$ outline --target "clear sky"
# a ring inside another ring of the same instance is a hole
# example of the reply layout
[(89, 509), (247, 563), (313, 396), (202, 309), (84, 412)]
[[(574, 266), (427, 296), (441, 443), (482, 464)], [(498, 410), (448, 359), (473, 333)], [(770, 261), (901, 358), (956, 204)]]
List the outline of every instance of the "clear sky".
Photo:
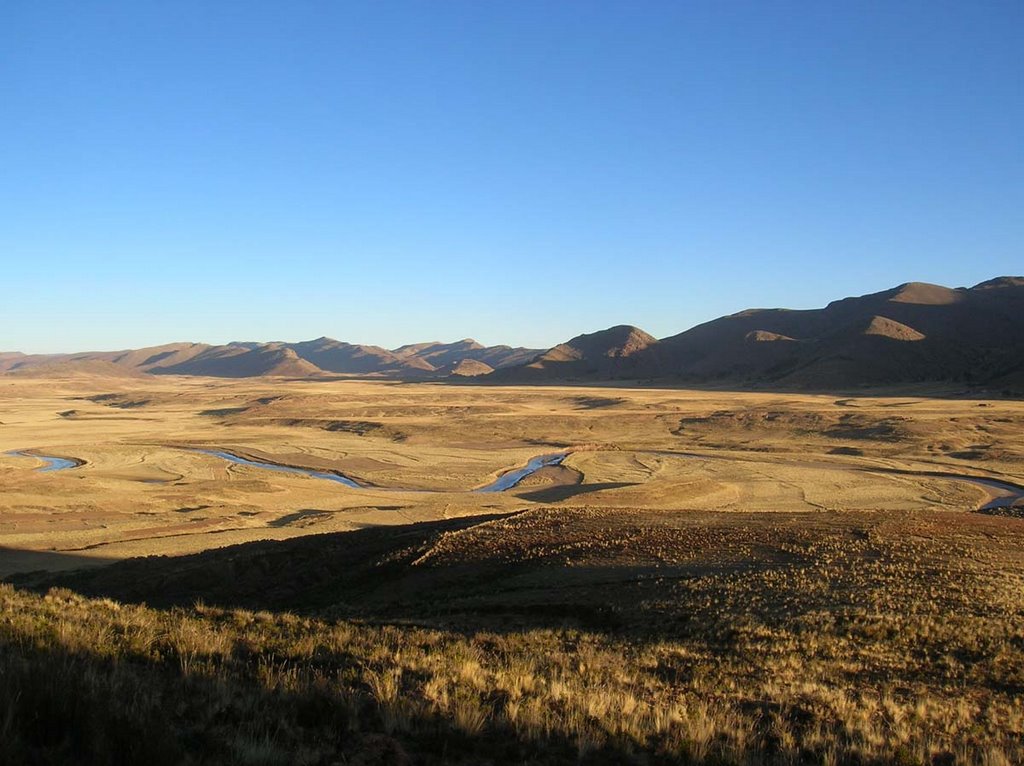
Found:
[(545, 346), (617, 323), (634, 323), (660, 337), (750, 306), (811, 307), (915, 279), (957, 286), (1024, 271), (1024, 2), (907, 2), (576, 1), (188, 2), (34, 0), (0, 5), (0, 350), (51, 351), (134, 347), (171, 341), (296, 340), (320, 336), (384, 345), (472, 336), (486, 343)]

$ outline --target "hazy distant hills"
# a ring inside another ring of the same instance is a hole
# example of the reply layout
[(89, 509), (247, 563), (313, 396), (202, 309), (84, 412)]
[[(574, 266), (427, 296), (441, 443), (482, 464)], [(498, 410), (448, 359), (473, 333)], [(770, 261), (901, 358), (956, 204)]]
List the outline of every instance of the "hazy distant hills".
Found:
[(482, 345), (471, 339), (411, 344), (392, 349), (349, 343), (325, 337), (297, 343), (236, 342), (225, 345), (182, 343), (129, 351), (50, 355), (0, 354), (0, 372), (43, 375), (70, 372), (125, 375), (166, 374), (227, 377), (365, 375), (413, 379), (458, 378), (497, 383), (663, 379), (697, 383), (717, 383), (823, 389), (925, 382), (951, 382), (1021, 389), (1024, 385), (1024, 277), (999, 277), (969, 288), (950, 288), (924, 283), (908, 283), (878, 293), (842, 299), (813, 310), (751, 309), (714, 320), (659, 340), (635, 326), (621, 325), (575, 337), (548, 350)]
[(74, 373), (121, 375), (143, 374), (208, 376), (233, 378), (263, 376), (308, 377), (336, 374), (382, 376), (400, 378), (463, 377), (483, 375), (510, 365), (519, 365), (536, 357), (544, 350), (498, 346), (484, 346), (471, 339), (450, 343), (431, 342), (404, 346), (393, 350), (371, 345), (359, 345), (322, 337), (317, 339), (295, 343), (238, 341), (223, 345), (179, 343), (128, 351), (43, 355), (28, 355), (16, 352), (0, 353), (0, 372), (25, 375)]

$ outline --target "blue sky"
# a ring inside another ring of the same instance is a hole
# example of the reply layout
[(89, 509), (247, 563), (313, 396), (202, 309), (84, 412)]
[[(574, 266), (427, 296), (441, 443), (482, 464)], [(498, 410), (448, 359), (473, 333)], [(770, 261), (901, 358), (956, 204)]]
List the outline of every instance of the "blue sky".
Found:
[(444, 2), (35, 2), (0, 7), (0, 350), (53, 351), (132, 347), (178, 340), (296, 340), (324, 335), (382, 345), (473, 336), (484, 342), (548, 346), (581, 332), (632, 322), (661, 337), (750, 306), (811, 307), (915, 279), (957, 286), (1024, 270), (1024, 6), (1019, 2)]

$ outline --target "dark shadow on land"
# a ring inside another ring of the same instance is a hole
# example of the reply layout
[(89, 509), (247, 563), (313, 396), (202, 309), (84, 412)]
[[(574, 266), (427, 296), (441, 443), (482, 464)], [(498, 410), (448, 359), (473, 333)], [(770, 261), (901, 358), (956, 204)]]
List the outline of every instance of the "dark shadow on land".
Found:
[(566, 484), (525, 492), (515, 492), (517, 497), (534, 502), (545, 503), (555, 503), (570, 498), (610, 489), (615, 489), (633, 486), (637, 486), (638, 482), (605, 482), (603, 483), (581, 484)]
[(119, 560), (94, 556), (85, 556), (70, 552), (44, 551), (0, 546), (0, 579), (21, 576), (31, 573), (46, 577), (48, 573), (65, 572), (71, 570), (100, 567)]
[(288, 514), (279, 518), (269, 522), (266, 526), (277, 528), (287, 527), (293, 524), (307, 520), (329, 518), (334, 515), (332, 511), (311, 510), (302, 510)]
[(487, 380), (485, 375), (478, 378), (415, 376), (411, 377), (365, 374), (327, 374), (310, 377), (280, 377), (284, 382), (314, 385), (320, 383), (341, 381), (391, 383), (397, 385), (442, 385), (454, 387), (568, 388), (641, 389), (737, 394), (771, 393), (816, 396), (832, 396), (849, 399), (868, 398), (913, 397), (928, 399), (990, 400), (995, 399), (1024, 400), (1024, 391), (1013, 385), (1008, 387), (998, 383), (988, 386), (960, 381), (939, 380), (882, 385), (838, 386), (802, 386), (774, 384), (768, 381), (746, 383), (734, 380), (712, 380), (665, 376), (641, 378), (555, 378), (512, 380)]
[(460, 387), (561, 388), (645, 389), (669, 391), (691, 391), (730, 394), (785, 394), (815, 396), (831, 396), (848, 399), (904, 397), (914, 397), (924, 399), (988, 400), (999, 399), (1024, 400), (1024, 390), (996, 385), (992, 387), (966, 387), (961, 383), (938, 381), (930, 382), (872, 386), (842, 387), (813, 387), (774, 385), (770, 383), (757, 383), (745, 384), (733, 381), (711, 381), (664, 377), (653, 378), (631, 379), (574, 378), (512, 381), (462, 380), (444, 378), (432, 379), (391, 379), (396, 383), (415, 385), (424, 383)]
[[(85, 570), (12, 575), (7, 581), (41, 593), (56, 585), (90, 596), (158, 607), (205, 605), (429, 627), (468, 633), (482, 631), (503, 633), (541, 628), (569, 628), (628, 636), (638, 641), (685, 637), (722, 613), (707, 606), (742, 583), (777, 582), (817, 562), (821, 552), (849, 552), (846, 564), (827, 570), (849, 579), (844, 586), (792, 591), (797, 601), (775, 604), (781, 609), (811, 610), (858, 605), (863, 592), (854, 563), (910, 554), (899, 547), (907, 535), (927, 521), (937, 538), (920, 538), (936, 562), (961, 555), (949, 544), (964, 539), (983, 539), (994, 555), (1015, 557), (1024, 537), (1022, 520), (974, 513), (920, 512), (910, 519), (900, 512), (816, 511), (794, 512), (680, 511), (667, 520), (664, 511), (542, 507), (511, 514), (493, 514), (248, 543), (181, 556), (137, 558)], [(779, 617), (764, 605), (751, 608), (768, 621)]]
[[(127, 560), (91, 570), (17, 575), (7, 579), (16, 585), (42, 592), (56, 585), (87, 595), (158, 607), (191, 606), (199, 601), (212, 606), (291, 612), (315, 616), (427, 625), (451, 630), (507, 632), (543, 628), (573, 628), (646, 637), (685, 634), (692, 612), (678, 593), (665, 600), (666, 583), (790, 566), (794, 559), (787, 546), (805, 538), (808, 529), (841, 545), (859, 534), (848, 517), (819, 512), (764, 514), (689, 512), (678, 518), (682, 526), (665, 527), (660, 513), (610, 511), (595, 513), (580, 508), (542, 508), (511, 514), (493, 514), (242, 544), (178, 557), (157, 556)], [(742, 534), (755, 537), (742, 552), (729, 548)], [(682, 556), (666, 559), (673, 549), (685, 551)]]
[[(104, 567), (64, 572), (35, 572), (10, 575), (6, 582), (44, 594), (50, 587), (65, 587), (84, 595), (161, 608), (176, 606), (190, 607), (199, 601), (211, 606), (290, 612), (334, 618), (355, 618), (418, 624), (470, 631), (482, 629), (501, 631), (561, 627), (615, 632), (626, 625), (618, 615), (620, 604), (635, 601), (635, 590), (656, 572), (650, 563), (603, 566), (569, 566), (564, 556), (553, 558), (547, 552), (510, 561), (483, 543), (469, 540), (442, 561), (435, 556), (437, 550), (448, 552), (461, 531), (521, 515), (490, 514), (449, 520), (304, 536), (282, 541), (257, 541), (175, 557), (157, 556), (124, 560)], [(697, 567), (674, 572), (675, 576), (699, 574)]]
[(51, 569), (55, 571), (24, 571), (6, 576), (5, 581), (42, 592), (50, 586), (67, 587), (89, 596), (108, 596), (123, 601), (143, 601), (153, 606), (193, 605), (198, 599), (214, 606), (281, 609), (311, 613), (334, 604), (352, 588), (367, 595), (394, 577), (428, 549), (437, 537), (507, 516), (503, 514), (489, 514), (442, 521), (395, 526), (370, 526), (357, 530), (304, 536), (282, 541), (256, 541), (179, 556), (159, 555), (128, 559), (103, 567), (73, 571), (76, 558), (91, 566), (97, 559), (76, 556), (64, 561), (65, 554), (28, 552), (38, 557), (36, 570)]

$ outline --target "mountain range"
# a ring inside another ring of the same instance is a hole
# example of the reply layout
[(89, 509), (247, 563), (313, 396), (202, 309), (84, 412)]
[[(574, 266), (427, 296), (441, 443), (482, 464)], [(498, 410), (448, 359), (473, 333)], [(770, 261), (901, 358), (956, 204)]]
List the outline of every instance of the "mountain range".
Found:
[(233, 342), (223, 345), (196, 343), (177, 343), (126, 351), (28, 355), (19, 353), (0, 353), (0, 372), (37, 375), (77, 371), (102, 374), (129, 375), (186, 375), (236, 378), (262, 376), (307, 377), (337, 374), (414, 378), (485, 374), (504, 367), (524, 364), (540, 354), (543, 350), (500, 346), (484, 346), (469, 338), (451, 343), (432, 342), (408, 345), (389, 350), (378, 346), (353, 344), (322, 337), (314, 340), (293, 343), (277, 342)]
[(367, 375), (405, 379), (470, 378), (482, 382), (513, 383), (652, 379), (822, 389), (937, 381), (1021, 389), (1024, 385), (1024, 277), (999, 277), (968, 288), (951, 288), (919, 282), (906, 283), (881, 292), (834, 301), (823, 308), (810, 310), (750, 309), (708, 322), (660, 340), (634, 326), (619, 325), (593, 333), (580, 335), (546, 350), (483, 345), (473, 340), (409, 344), (393, 349), (348, 343), (325, 337), (303, 342), (234, 342), (224, 345), (178, 343), (136, 350), (42, 355), (0, 352), (0, 374), (43, 375), (74, 371), (116, 375), (192, 375), (226, 377)]

